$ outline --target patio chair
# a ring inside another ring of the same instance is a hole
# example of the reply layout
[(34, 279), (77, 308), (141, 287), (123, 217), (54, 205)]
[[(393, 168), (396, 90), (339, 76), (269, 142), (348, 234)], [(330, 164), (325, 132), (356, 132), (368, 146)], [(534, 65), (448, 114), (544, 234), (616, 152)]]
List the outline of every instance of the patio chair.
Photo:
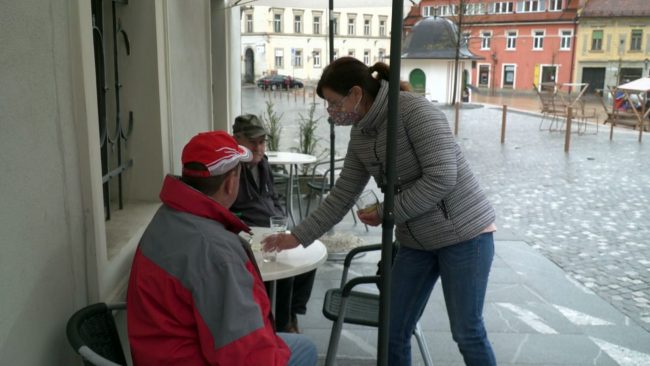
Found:
[[(326, 292), (323, 305), (323, 313), (326, 318), (333, 321), (332, 329), (325, 362), (326, 366), (334, 365), (342, 329), (343, 323), (377, 327), (379, 322), (379, 294), (353, 291), (354, 287), (361, 284), (379, 284), (379, 275), (357, 277), (347, 281), (347, 275), (353, 259), (358, 254), (381, 249), (381, 244), (373, 244), (354, 248), (345, 256), (343, 272), (339, 288), (330, 289)], [(415, 328), (414, 332), (425, 366), (433, 365), (426, 341), (418, 321)]]
[[(540, 101), (541, 105), (540, 111), (542, 115), (538, 129), (541, 131), (546, 129), (552, 132), (552, 126), (560, 116), (564, 115), (566, 118), (566, 109), (561, 106), (563, 105), (556, 100), (556, 93), (552, 90), (543, 90), (541, 91), (533, 84), (534, 89)], [(547, 119), (550, 122), (548, 127), (543, 127), (544, 123)]]
[[(330, 178), (331, 164), (330, 160), (324, 160), (317, 163), (312, 166), (312, 172), (310, 180), (307, 183), (307, 187), (309, 188), (307, 205), (305, 215), (308, 216), (310, 210), (311, 202), (316, 195), (320, 206), (324, 197), (330, 190)], [(342, 170), (343, 166), (344, 158), (336, 158), (334, 170), (335, 172), (335, 176)], [(350, 212), (353, 218), (355, 225), (358, 223), (356, 215), (351, 208)], [(366, 231), (369, 230), (366, 224), (365, 226)]]
[(125, 355), (120, 340), (113, 314), (114, 311), (122, 310), (126, 310), (126, 303), (109, 304), (101, 303), (96, 303), (85, 307), (75, 312), (67, 322), (66, 332), (68, 341), (72, 347), (83, 359), (85, 365), (110, 366), (127, 365)]

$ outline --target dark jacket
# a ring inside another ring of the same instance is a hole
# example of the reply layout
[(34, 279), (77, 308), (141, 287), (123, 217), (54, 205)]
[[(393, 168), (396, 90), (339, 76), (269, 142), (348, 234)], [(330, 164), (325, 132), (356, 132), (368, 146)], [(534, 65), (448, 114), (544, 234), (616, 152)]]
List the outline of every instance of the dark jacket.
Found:
[(246, 223), (251, 226), (270, 227), (269, 218), (272, 216), (285, 216), (284, 212), (280, 204), (274, 190), (274, 181), (266, 155), (258, 164), (260, 185), (257, 185), (250, 170), (246, 167), (242, 170), (238, 196), (230, 210), (242, 219)]

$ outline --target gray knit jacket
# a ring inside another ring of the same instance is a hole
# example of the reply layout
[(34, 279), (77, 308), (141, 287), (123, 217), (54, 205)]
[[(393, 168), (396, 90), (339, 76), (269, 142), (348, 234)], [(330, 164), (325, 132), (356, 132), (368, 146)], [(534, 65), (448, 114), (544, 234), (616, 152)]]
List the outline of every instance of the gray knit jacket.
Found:
[[(478, 183), (454, 138), (445, 115), (426, 99), (407, 92), (400, 92), (399, 101), (400, 109), (397, 133), (396, 178), (397, 191), (394, 202), (395, 236), (401, 245), (414, 249), (431, 250), (462, 242), (478, 235), (495, 220), (495, 213)], [(329, 195), (315, 211), (300, 224), (291, 231), (303, 245), (309, 245), (342, 219), (355, 203), (356, 199), (372, 176), (381, 188), (385, 179), (386, 132), (388, 104), (388, 82), (382, 80), (382, 85), (372, 106), (363, 119), (352, 127), (348, 149), (341, 174)], [(383, 216), (383, 204), (379, 204), (379, 214)]]

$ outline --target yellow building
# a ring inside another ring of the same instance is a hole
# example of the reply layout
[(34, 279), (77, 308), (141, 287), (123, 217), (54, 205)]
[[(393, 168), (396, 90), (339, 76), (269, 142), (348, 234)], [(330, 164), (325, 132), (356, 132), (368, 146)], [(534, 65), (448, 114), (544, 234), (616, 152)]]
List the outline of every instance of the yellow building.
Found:
[(649, 75), (650, 63), (650, 0), (586, 0), (586, 4), (580, 13), (575, 54), (574, 71), (574, 80), (589, 83), (591, 90), (603, 89), (604, 87), (617, 85), (624, 81), (633, 80)]

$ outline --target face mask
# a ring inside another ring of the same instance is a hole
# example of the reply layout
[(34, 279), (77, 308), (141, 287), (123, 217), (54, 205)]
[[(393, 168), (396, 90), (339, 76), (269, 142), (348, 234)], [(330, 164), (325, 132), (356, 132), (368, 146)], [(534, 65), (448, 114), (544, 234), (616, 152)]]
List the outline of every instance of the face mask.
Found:
[(333, 110), (335, 111), (327, 110), (334, 124), (338, 126), (347, 126), (352, 125), (358, 122), (363, 116), (359, 113), (357, 111), (358, 106), (361, 100), (359, 100), (355, 106), (353, 111), (341, 111)]

